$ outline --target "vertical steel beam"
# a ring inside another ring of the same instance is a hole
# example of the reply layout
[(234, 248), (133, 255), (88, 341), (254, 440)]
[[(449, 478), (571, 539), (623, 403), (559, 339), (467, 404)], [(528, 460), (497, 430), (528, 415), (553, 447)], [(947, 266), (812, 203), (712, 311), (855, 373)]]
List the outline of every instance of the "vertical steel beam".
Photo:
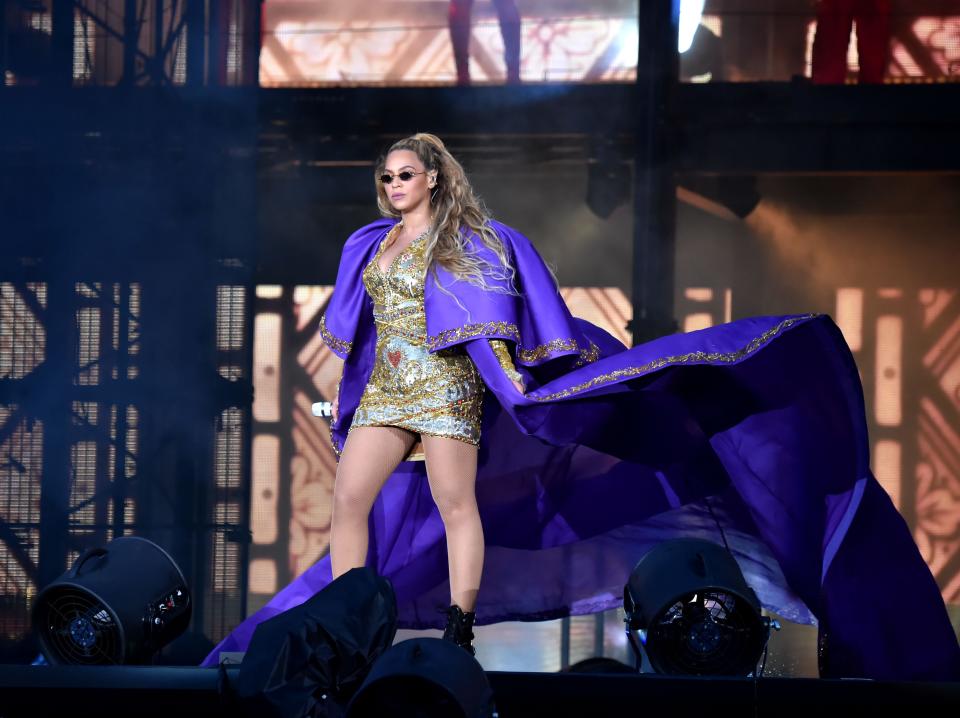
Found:
[(674, 316), (674, 287), (676, 191), (670, 154), (668, 125), (671, 101), (678, 80), (679, 60), (678, 47), (678, 0), (644, 0), (638, 3), (639, 48), (636, 85), (638, 98), (634, 187), (634, 260), (632, 290), (633, 317), (629, 325), (635, 344), (674, 332), (677, 325)]
[(186, 38), (187, 42), (186, 57), (186, 85), (194, 87), (198, 87), (204, 85), (205, 44), (205, 38), (206, 4), (205, 0), (186, 0), (185, 10), (186, 16)]
[(162, 85), (165, 74), (164, 61), (165, 63), (164, 42), (164, 12), (165, 0), (154, 0), (153, 23), (153, 48), (150, 74), (153, 84), (158, 85)]
[(594, 631), (594, 656), (599, 657), (604, 657), (605, 617), (604, 612), (599, 612), (594, 614), (595, 618)]
[(69, 545), (69, 518), (71, 479), (71, 425), (75, 364), (77, 356), (76, 297), (72, 281), (62, 274), (48, 283), (48, 323), (44, 327), (48, 337), (56, 337), (56, 350), (51, 348), (44, 361), (44, 378), (45, 390), (40, 411), (43, 421), (43, 475), (41, 484), (39, 540), (38, 590), (57, 578), (65, 571)]
[(262, 42), (262, 25), (263, 19), (262, 0), (246, 0), (242, 13), (241, 21), (243, 29), (241, 41), (242, 53), (241, 63), (242, 71), (241, 84), (248, 86), (257, 86), (259, 81), (259, 61)]
[(560, 671), (566, 670), (570, 665), (571, 635), (571, 631), (572, 625), (570, 616), (565, 616), (561, 618), (560, 625)]
[(13, 3), (4, 3), (0, 8), (0, 88), (5, 84), (5, 74), (8, 64), (8, 30), (9, 26), (8, 19), (8, 15), (13, 7)]
[(208, 76), (207, 80), (209, 85), (221, 86), (226, 84), (226, 76), (229, 27), (233, 4), (233, 0), (222, 0), (221, 2), (211, 3), (209, 8), (208, 27), (208, 42), (207, 46), (208, 54)]
[(53, 0), (51, 20), (52, 24), (52, 40), (51, 67), (49, 79), (49, 84), (60, 87), (68, 87), (72, 86), (73, 76), (74, 37), (74, 0)]
[(136, 72), (136, 66), (135, 62), (139, 40), (139, 26), (137, 14), (137, 0), (124, 0), (123, 33), (123, 72), (121, 84), (128, 85), (134, 85)]

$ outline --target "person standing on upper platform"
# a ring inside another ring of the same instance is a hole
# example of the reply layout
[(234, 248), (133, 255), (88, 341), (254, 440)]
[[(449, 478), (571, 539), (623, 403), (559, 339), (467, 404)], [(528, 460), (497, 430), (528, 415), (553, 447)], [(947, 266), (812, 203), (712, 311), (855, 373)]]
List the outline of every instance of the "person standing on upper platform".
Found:
[[(457, 84), (463, 86), (470, 84), (469, 61), (469, 48), (471, 32), (471, 13), (473, 0), (450, 0), (448, 18), (457, 75)], [(504, 55), (506, 67), (506, 84), (518, 84), (520, 79), (521, 19), (515, 0), (492, 0), (498, 13), (502, 39), (504, 43)]]
[(859, 83), (883, 83), (889, 56), (891, 0), (817, 0), (817, 21), (812, 60), (812, 80), (818, 84), (844, 84), (847, 74), (847, 54), (852, 28), (855, 21), (859, 62)]

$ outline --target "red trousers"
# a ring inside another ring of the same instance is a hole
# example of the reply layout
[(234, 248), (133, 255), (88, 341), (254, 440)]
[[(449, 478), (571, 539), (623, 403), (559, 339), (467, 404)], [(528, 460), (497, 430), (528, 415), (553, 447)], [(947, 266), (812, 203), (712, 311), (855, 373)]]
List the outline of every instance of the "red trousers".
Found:
[(859, 82), (864, 83), (882, 83), (889, 58), (890, 21), (891, 5), (890, 0), (819, 0), (817, 10), (817, 24), (813, 49), (812, 74), (814, 83), (844, 83), (847, 72), (847, 54), (852, 26), (856, 21), (859, 62)]

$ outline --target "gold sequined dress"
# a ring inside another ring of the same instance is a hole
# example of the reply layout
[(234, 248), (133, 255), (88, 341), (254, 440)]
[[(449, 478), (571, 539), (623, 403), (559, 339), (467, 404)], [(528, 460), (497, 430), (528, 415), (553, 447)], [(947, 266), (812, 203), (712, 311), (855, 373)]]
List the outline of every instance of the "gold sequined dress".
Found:
[[(425, 234), (414, 240), (396, 256), (385, 272), (380, 267), (379, 260), (385, 250), (395, 239), (400, 230), (399, 223), (384, 239), (374, 257), (361, 274), (364, 286), (374, 302), (374, 318), (377, 335), (373, 370), (354, 414), (351, 428), (367, 426), (397, 426), (415, 433), (453, 438), (475, 445), (479, 443), (484, 384), (471, 359), (461, 346), (430, 353), (427, 348), (424, 300)], [(491, 345), (508, 376), (516, 373), (507, 345), (499, 340), (491, 340)]]

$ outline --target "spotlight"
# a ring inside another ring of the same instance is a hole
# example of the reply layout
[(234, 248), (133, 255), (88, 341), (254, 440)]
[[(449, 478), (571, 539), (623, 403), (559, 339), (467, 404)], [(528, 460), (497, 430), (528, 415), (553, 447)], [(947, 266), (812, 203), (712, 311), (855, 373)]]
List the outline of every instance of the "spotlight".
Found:
[(347, 718), (378, 718), (385, 715), (414, 716), (421, 718), (486, 718), (494, 715), (493, 693), (485, 673), (479, 663), (464, 650), (452, 642), (437, 638), (416, 638), (397, 643), (375, 663), (347, 709)]
[(746, 675), (754, 671), (769, 637), (770, 621), (761, 615), (759, 600), (746, 583), (732, 555), (722, 547), (710, 542), (696, 539), (681, 539), (662, 543), (649, 551), (635, 566), (624, 589), (624, 607), (627, 635), (640, 666), (641, 648), (637, 641), (637, 633), (652, 667), (659, 673), (694, 675)]
[(724, 80), (723, 49), (720, 38), (704, 25), (699, 25), (695, 29), (689, 50), (680, 56), (680, 71), (681, 81), (702, 81), (706, 79), (715, 82)]
[[(758, 190), (756, 176), (716, 176), (691, 174), (678, 178), (678, 195), (683, 189), (688, 193), (688, 197), (693, 199), (692, 203), (716, 214), (721, 214), (725, 210), (740, 219), (745, 219), (756, 209), (762, 198)], [(715, 211), (716, 205), (721, 207)]]
[(192, 605), (184, 577), (174, 560), (159, 546), (144, 538), (129, 536), (115, 539), (103, 547), (90, 549), (80, 556), (66, 573), (43, 589), (37, 597), (32, 614), (32, 624), (43, 654), (51, 664), (105, 665), (146, 662), (153, 654), (185, 630), (190, 620)]
[(591, 142), (585, 202), (590, 210), (598, 217), (602, 219), (608, 218), (616, 208), (628, 200), (630, 195), (632, 184), (631, 165), (624, 158), (620, 150), (609, 138), (593, 138)]

